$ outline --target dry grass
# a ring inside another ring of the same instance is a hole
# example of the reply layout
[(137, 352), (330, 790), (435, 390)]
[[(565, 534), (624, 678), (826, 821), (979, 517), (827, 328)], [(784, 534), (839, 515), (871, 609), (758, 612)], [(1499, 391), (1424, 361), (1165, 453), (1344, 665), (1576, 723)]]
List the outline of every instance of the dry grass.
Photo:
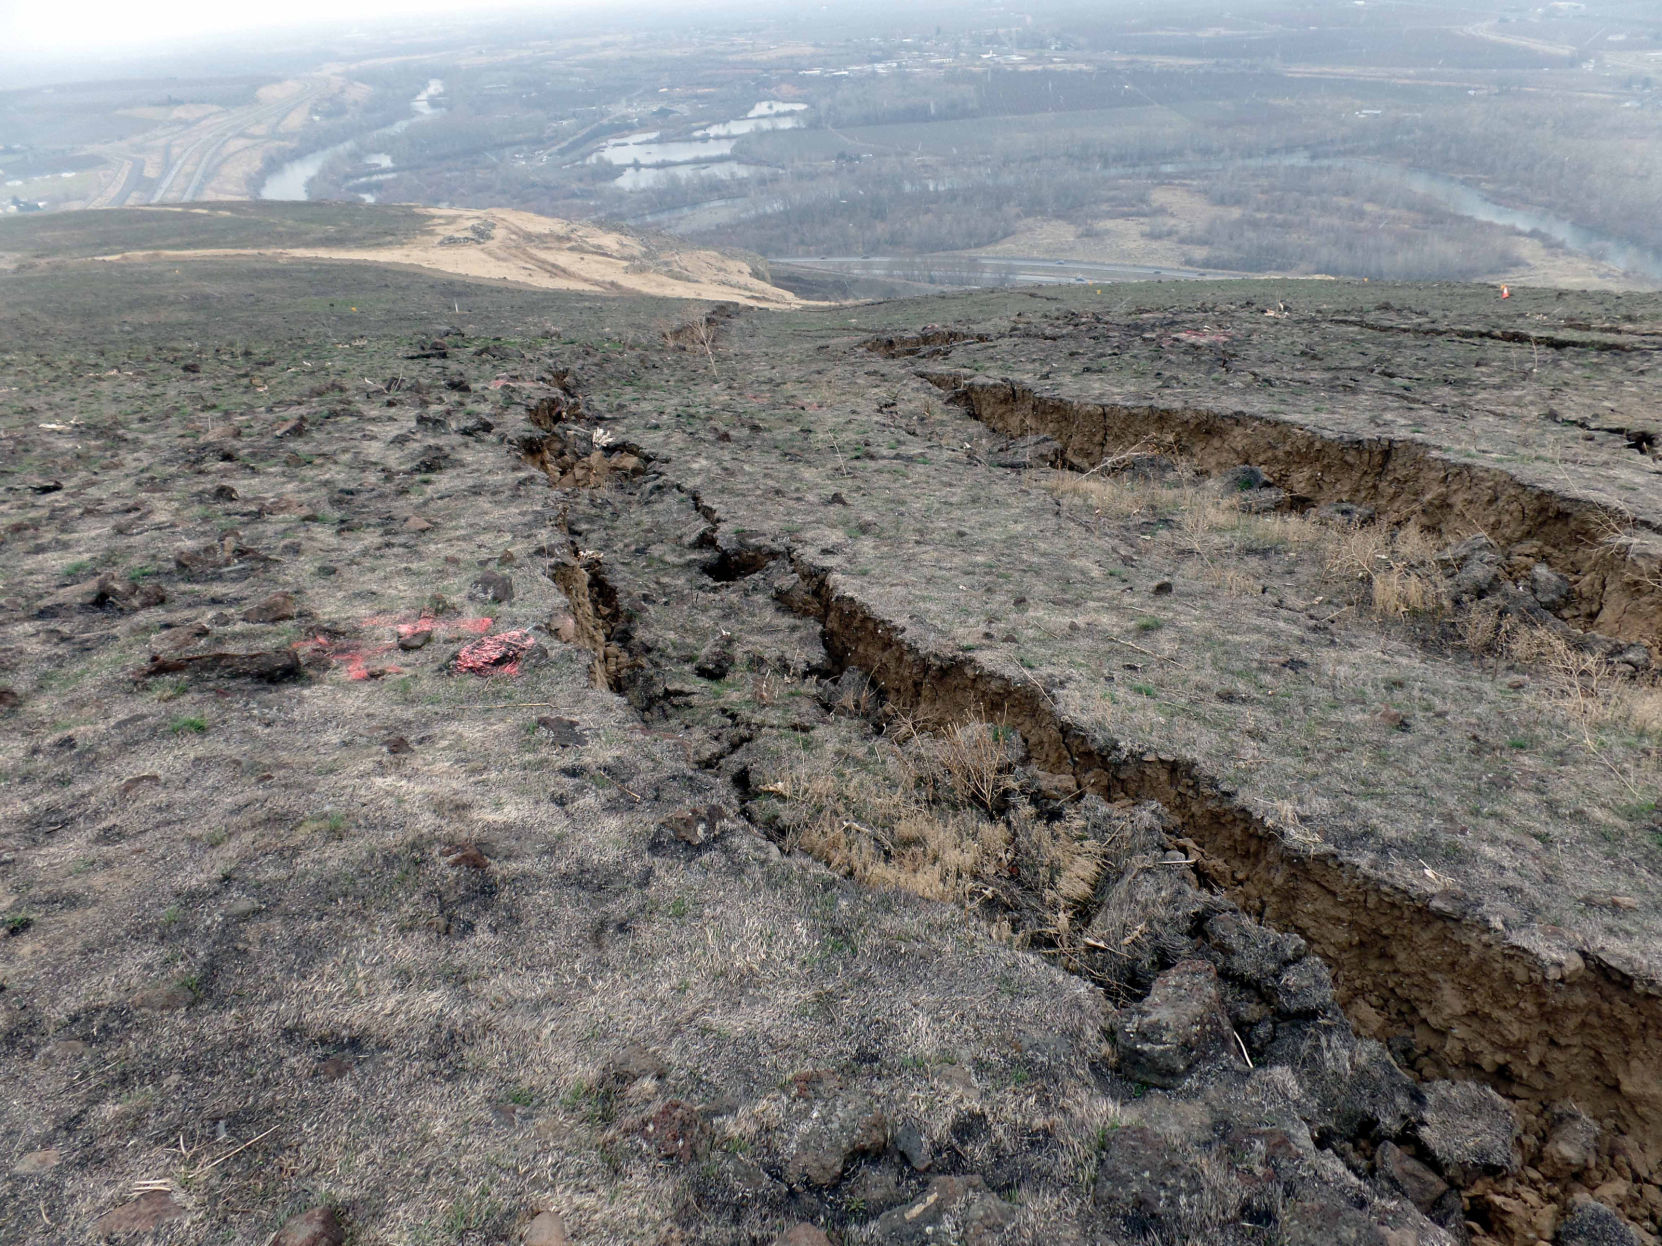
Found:
[(1546, 673), (1551, 708), (1563, 717), (1573, 738), (1618, 782), (1635, 807), (1655, 807), (1662, 785), (1662, 750), (1649, 749), (1646, 760), (1630, 759), (1624, 764), (1617, 761), (1618, 750), (1612, 747), (1612, 732), (1662, 739), (1662, 688), (1638, 686), (1605, 657), (1576, 647), (1567, 636), (1546, 627), (1505, 628), (1503, 624), (1501, 642), (1507, 655)]
[(912, 746), (899, 752), (899, 758), (915, 786), (936, 802), (944, 798), (960, 805), (973, 805), (992, 814), (1003, 795), (1013, 787), (1012, 768), (1021, 761), (1019, 736), (1006, 726), (996, 726), (973, 718), (933, 731), (926, 730), (917, 718), (897, 714), (890, 735), (896, 743)]
[[(1637, 683), (1625, 668), (1577, 646), (1575, 634), (1521, 622), (1488, 600), (1457, 608), (1450, 594), (1448, 567), (1437, 560), (1452, 538), (1429, 534), (1415, 524), (1341, 526), (1307, 515), (1243, 511), (1240, 497), (1182, 473), (1154, 482), (1105, 472), (1086, 476), (1059, 473), (1048, 486), (1059, 501), (1090, 506), (1099, 530), (1111, 531), (1116, 520), (1125, 536), (1139, 535), (1157, 549), (1160, 542), (1199, 562), (1200, 578), (1237, 597), (1302, 589), (1333, 618), (1347, 612), (1381, 621), (1446, 622), (1464, 650), (1493, 662), (1496, 678), (1506, 661), (1536, 674), (1532, 697), (1565, 738), (1582, 747), (1637, 807), (1654, 800), (1659, 783), (1650, 739), (1662, 738), (1662, 688)], [(1262, 812), (1290, 846), (1310, 851), (1322, 843), (1289, 802)], [(1606, 540), (1631, 543), (1634, 534), (1613, 518)], [(1631, 758), (1637, 741), (1641, 760)]]
[(1216, 552), (1219, 543), (1212, 538), (1222, 536), (1228, 539), (1242, 534), (1242, 522), (1247, 519), (1234, 500), (1207, 491), (1186, 489), (1181, 492), (1177, 515), (1178, 526), (1189, 549), (1203, 556)]
[(1047, 483), (1049, 490), (1059, 498), (1076, 500), (1090, 507), (1098, 520), (1127, 520), (1157, 513), (1169, 505), (1170, 489), (1159, 483), (1109, 476), (1086, 476), (1058, 470)]
[(1626, 688), (1619, 695), (1627, 721), (1636, 731), (1649, 736), (1662, 737), (1662, 687), (1653, 686), (1648, 688)]
[(1076, 1173), (1080, 1184), (1087, 1187), (1095, 1181), (1100, 1164), (1101, 1154), (1109, 1133), (1128, 1123), (1124, 1107), (1117, 1101), (1106, 1097), (1093, 1089), (1074, 1091), (1062, 1105), (1059, 1115), (1057, 1135), (1063, 1153)]
[(1568, 636), (1547, 627), (1506, 627), (1502, 624), (1500, 642), (1509, 658), (1544, 671), (1558, 708), (1576, 725), (1588, 731), (1607, 729), (1629, 730), (1643, 735), (1662, 734), (1662, 687), (1638, 685), (1607, 658), (1577, 647)]
[(1354, 593), (1354, 606), (1380, 619), (1446, 615), (1451, 603), (1435, 556), (1447, 542), (1430, 536), (1415, 525), (1336, 527), (1308, 516), (1286, 513), (1254, 514), (1242, 509), (1241, 499), (1180, 473), (1169, 482), (1147, 481), (1124, 475), (1058, 473), (1048, 483), (1054, 496), (1089, 506), (1098, 525), (1106, 521), (1165, 520), (1175, 527), (1181, 549), (1204, 560), (1207, 578), (1229, 593), (1252, 596), (1262, 592), (1262, 578), (1241, 569), (1240, 556), (1244, 549), (1271, 549), (1310, 554), (1320, 560), (1325, 576)]
[(1010, 939), (1024, 944), (1036, 935), (1065, 941), (1097, 888), (1111, 846), (1087, 834), (1081, 819), (1045, 820), (1021, 800), (1009, 801), (1022, 748), (1015, 732), (975, 719), (928, 732), (914, 719), (900, 718), (861, 755), (822, 747), (777, 761), (757, 789), (781, 799), (789, 843), (866, 885), (899, 888), (933, 900), (971, 908), (987, 905), (1004, 916), (998, 928)]
[(1444, 579), (1435, 562), (1440, 545), (1412, 523), (1393, 530), (1377, 525), (1338, 529), (1311, 524), (1323, 530), (1327, 573), (1335, 578), (1364, 584), (1366, 603), (1376, 617), (1433, 616), (1446, 613), (1450, 604)]
[[(839, 872), (871, 885), (898, 887), (932, 899), (965, 906), (990, 895), (987, 882), (1009, 862), (1012, 839), (1009, 828), (973, 810), (943, 808), (918, 784), (916, 763), (905, 760), (890, 742), (877, 742), (868, 758), (856, 759), (819, 750), (780, 761), (757, 788), (783, 801), (791, 846), (807, 852)], [(931, 776), (944, 788), (953, 781), (944, 769)]]

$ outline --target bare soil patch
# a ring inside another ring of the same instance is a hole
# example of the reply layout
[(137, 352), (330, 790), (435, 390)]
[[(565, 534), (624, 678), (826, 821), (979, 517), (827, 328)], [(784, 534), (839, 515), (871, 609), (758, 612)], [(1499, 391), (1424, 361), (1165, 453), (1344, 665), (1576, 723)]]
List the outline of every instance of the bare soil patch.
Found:
[(251, 255), (409, 265), (477, 280), (502, 280), (536, 288), (672, 298), (725, 300), (753, 306), (790, 307), (800, 300), (756, 276), (750, 260), (712, 250), (660, 244), (586, 223), (565, 222), (507, 209), (461, 210), (422, 207), (411, 210), (428, 223), (420, 235), (393, 244), (370, 247), (328, 246), (243, 249), (205, 248), (171, 252), (122, 252), (94, 257), (111, 263)]

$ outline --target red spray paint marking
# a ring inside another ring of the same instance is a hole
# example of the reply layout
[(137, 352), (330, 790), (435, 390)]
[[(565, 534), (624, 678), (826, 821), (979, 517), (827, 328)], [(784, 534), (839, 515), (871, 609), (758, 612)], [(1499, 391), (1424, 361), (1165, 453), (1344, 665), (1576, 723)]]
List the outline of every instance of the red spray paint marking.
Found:
[(307, 641), (296, 642), (293, 647), (297, 652), (321, 654), (344, 668), (348, 678), (357, 681), (404, 673), (404, 669), (395, 665), (369, 666), (369, 660), (393, 651), (397, 646), (388, 644), (366, 648), (347, 642), (336, 641), (324, 636), (319, 636)]
[[(297, 652), (323, 655), (343, 668), (348, 680), (360, 681), (408, 672), (397, 665), (371, 665), (372, 660), (396, 651), (396, 643), (372, 645), (332, 639), (320, 634), (309, 640), (298, 642), (293, 646)], [(377, 616), (363, 619), (365, 628), (394, 628), (401, 638), (425, 631), (442, 640), (455, 640), (465, 636), (478, 636), (487, 633), (493, 622), (491, 618), (467, 618), (442, 620), (423, 614), (411, 622), (407, 616)]]
[(485, 677), (501, 674), (511, 676), (518, 675), (522, 658), (536, 643), (528, 630), (515, 630), (492, 636), (487, 636), (464, 647), (454, 661), (454, 668), (459, 672), (466, 672)]

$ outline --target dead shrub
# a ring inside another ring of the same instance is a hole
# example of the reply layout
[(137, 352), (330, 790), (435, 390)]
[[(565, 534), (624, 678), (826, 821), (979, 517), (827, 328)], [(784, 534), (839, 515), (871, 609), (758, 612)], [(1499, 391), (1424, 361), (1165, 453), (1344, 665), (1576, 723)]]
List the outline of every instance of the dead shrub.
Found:
[(1565, 636), (1547, 627), (1529, 626), (1509, 630), (1505, 647), (1512, 660), (1536, 667), (1544, 672), (1563, 710), (1578, 724), (1590, 726), (1607, 721), (1618, 679), (1612, 664), (1601, 656), (1577, 647)]
[(973, 718), (934, 732), (925, 732), (915, 718), (898, 714), (891, 730), (891, 737), (905, 747), (900, 755), (914, 782), (936, 797), (942, 792), (957, 803), (973, 805), (991, 813), (996, 812), (1004, 794), (1013, 788), (1011, 772), (1024, 758), (1019, 734), (1010, 728)]
[(1036, 815), (1017, 792), (1013, 771), (1025, 757), (1018, 733), (973, 717), (930, 732), (916, 719), (901, 717), (862, 753), (824, 748), (782, 757), (758, 775), (758, 790), (781, 799), (778, 821), (791, 845), (868, 885), (897, 887), (931, 899), (968, 907), (989, 905), (1004, 915), (1006, 936), (1024, 943), (1036, 936), (1064, 940), (1073, 928), (1074, 914), (1092, 898), (1111, 848), (1075, 816), (1048, 821)]
[(1085, 476), (1065, 471), (1056, 471), (1050, 476), (1047, 485), (1052, 494), (1059, 498), (1076, 500), (1090, 507), (1098, 520), (1127, 520), (1141, 517), (1157, 510), (1169, 491), (1157, 484), (1123, 477)]
[(1375, 525), (1333, 531), (1328, 546), (1326, 570), (1331, 576), (1365, 586), (1366, 605), (1376, 617), (1434, 616), (1446, 613), (1450, 604), (1445, 580), (1436, 563), (1437, 544), (1413, 523), (1392, 531)]
[(673, 322), (661, 319), (653, 323), (662, 343), (667, 349), (704, 354), (713, 376), (718, 376), (714, 348), (718, 340), (723, 319), (720, 309), (711, 309), (682, 322)]
[(1612, 728), (1629, 730), (1644, 734), (1662, 734), (1662, 687), (1638, 685), (1606, 657), (1576, 646), (1571, 636), (1545, 626), (1507, 628), (1504, 639), (1505, 653), (1515, 661), (1533, 666), (1545, 673), (1557, 707), (1584, 731)]
[(1606, 769), (1636, 805), (1654, 807), (1662, 779), (1657, 750), (1650, 750), (1650, 761), (1620, 765), (1606, 733), (1612, 730), (1662, 737), (1662, 688), (1637, 686), (1605, 657), (1579, 648), (1570, 638), (1548, 627), (1518, 628), (1508, 639), (1507, 650), (1515, 660), (1533, 664), (1546, 674), (1553, 706), (1563, 714), (1589, 755)]
[(1462, 646), (1475, 656), (1484, 656), (1497, 652), (1502, 648), (1509, 629), (1498, 608), (1491, 603), (1478, 603), (1457, 615), (1456, 626)]

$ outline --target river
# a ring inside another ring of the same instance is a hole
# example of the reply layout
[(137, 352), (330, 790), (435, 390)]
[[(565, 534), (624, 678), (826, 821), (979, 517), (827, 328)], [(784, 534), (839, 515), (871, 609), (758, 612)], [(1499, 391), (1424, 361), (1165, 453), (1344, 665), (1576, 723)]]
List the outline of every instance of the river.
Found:
[(701, 127), (685, 138), (663, 141), (658, 131), (636, 133), (613, 139), (586, 158), (588, 163), (617, 165), (625, 169), (612, 183), (621, 190), (631, 191), (661, 186), (683, 177), (737, 179), (751, 175), (756, 168), (731, 158), (738, 139), (752, 133), (801, 128), (807, 104), (764, 99), (756, 104), (746, 116)]
[(1459, 215), (1545, 236), (1566, 247), (1631, 273), (1662, 280), (1662, 253), (1582, 226), (1538, 210), (1514, 208), (1496, 202), (1453, 178), (1409, 167), (1372, 165), (1363, 161), (1341, 162), (1395, 176), (1407, 187), (1436, 200)]
[[(442, 113), (443, 109), (433, 102), (445, 92), (443, 79), (432, 79), (411, 102), (411, 116), (366, 134), (319, 150), (286, 163), (270, 174), (261, 186), (258, 197), (263, 200), (304, 201), (309, 198), (308, 185), (328, 162), (340, 154), (369, 147), (372, 140), (400, 133), (417, 122)], [(367, 156), (364, 162), (368, 167), (382, 169), (392, 165), (391, 157), (376, 153)], [(360, 198), (367, 202), (375, 202), (373, 193), (360, 192)]]

